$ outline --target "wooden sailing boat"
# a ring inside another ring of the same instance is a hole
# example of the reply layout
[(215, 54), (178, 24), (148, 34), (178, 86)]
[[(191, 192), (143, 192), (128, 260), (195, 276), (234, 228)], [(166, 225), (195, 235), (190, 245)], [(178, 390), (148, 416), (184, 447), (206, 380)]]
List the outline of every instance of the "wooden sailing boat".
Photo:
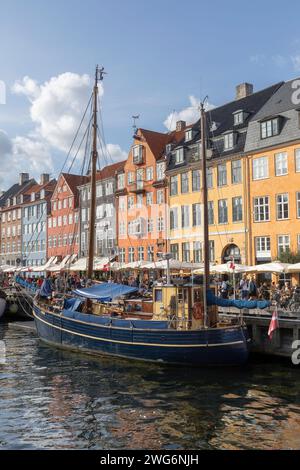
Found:
[[(111, 300), (136, 290), (128, 286), (113, 284), (102, 284), (74, 292), (79, 295), (66, 299), (62, 308), (56, 308), (37, 301), (34, 305), (34, 316), (39, 337), (47, 343), (76, 351), (83, 351), (94, 354), (115, 356), (131, 359), (162, 363), (198, 366), (218, 366), (243, 364), (247, 360), (249, 340), (245, 325), (240, 323), (236, 325), (223, 325), (218, 322), (216, 306), (211, 304), (218, 303), (218, 299), (209, 291), (209, 255), (206, 172), (206, 126), (204, 106), (201, 105), (201, 132), (204, 221), (204, 245), (205, 261), (204, 286), (191, 284), (156, 286), (153, 290), (153, 318), (149, 320), (133, 319), (123, 311), (120, 316), (111, 316), (103, 306), (103, 302)], [(103, 70), (97, 67), (94, 88), (93, 142), (91, 172), (91, 201), (88, 276), (91, 280), (93, 273), (96, 193), (97, 135), (97, 106), (98, 82), (103, 79)]]

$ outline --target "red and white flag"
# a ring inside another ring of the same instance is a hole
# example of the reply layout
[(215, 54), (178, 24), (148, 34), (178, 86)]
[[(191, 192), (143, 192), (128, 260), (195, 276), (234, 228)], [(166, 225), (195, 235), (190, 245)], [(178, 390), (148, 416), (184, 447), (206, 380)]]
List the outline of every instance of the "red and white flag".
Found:
[(275, 330), (279, 328), (278, 314), (277, 309), (276, 309), (273, 314), (270, 324), (269, 328), (268, 335), (270, 339), (271, 340), (272, 340), (273, 334)]

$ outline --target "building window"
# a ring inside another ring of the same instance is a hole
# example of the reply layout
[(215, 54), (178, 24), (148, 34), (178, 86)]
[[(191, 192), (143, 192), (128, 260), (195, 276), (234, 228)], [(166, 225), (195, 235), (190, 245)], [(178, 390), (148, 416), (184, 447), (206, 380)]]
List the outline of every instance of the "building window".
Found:
[(157, 204), (164, 204), (165, 200), (164, 199), (164, 190), (157, 190)]
[(189, 227), (189, 206), (183, 206), (182, 205), (181, 210), (182, 228), (186, 228)]
[(191, 140), (192, 140), (193, 136), (193, 131), (194, 130), (190, 129), (186, 131), (185, 134), (185, 141), (187, 142)]
[(238, 111), (240, 112), (235, 112), (234, 117), (234, 125), (236, 126), (243, 123), (244, 121), (244, 112), (242, 111)]
[(268, 157), (260, 157), (253, 160), (253, 180), (257, 180), (267, 178), (269, 177), (269, 172)]
[(218, 201), (218, 222), (219, 224), (223, 224), (228, 223), (228, 204), (226, 199), (223, 199)]
[(242, 183), (242, 169), (241, 160), (235, 160), (231, 162), (232, 176), (232, 184)]
[[(121, 190), (125, 188), (125, 174), (123, 173), (118, 175), (118, 189)], [(100, 190), (98, 195), (98, 189), (99, 188), (101, 187), (102, 190), (102, 188), (102, 186), (98, 185), (97, 188), (97, 196), (100, 197), (103, 195), (101, 193), (100, 195)]]
[(243, 210), (242, 197), (235, 197), (233, 198), (232, 199), (232, 204), (233, 218), (233, 222), (241, 222), (243, 219)]
[(209, 241), (209, 258), (210, 262), (214, 263), (215, 261), (215, 242), (213, 241)]
[(161, 163), (157, 163), (156, 170), (157, 176), (157, 180), (159, 181), (164, 180), (165, 176), (166, 167), (166, 163), (164, 162), (159, 162)]
[(152, 181), (153, 179), (153, 167), (147, 167), (146, 170), (146, 181)]
[(151, 192), (147, 192), (146, 195), (146, 205), (149, 206), (153, 204), (153, 193)]
[(188, 193), (189, 191), (189, 186), (188, 173), (182, 173), (181, 176), (181, 193)]
[[(143, 206), (143, 196), (142, 194), (138, 194), (137, 197), (137, 205), (136, 203), (137, 208), (142, 208)], [(151, 192), (150, 194), (152, 194)]]
[(228, 150), (233, 148), (234, 144), (234, 138), (233, 133), (229, 133), (224, 136), (224, 150)]
[(279, 120), (280, 119), (276, 118), (261, 123), (261, 138), (263, 139), (274, 136), (279, 134)]
[(172, 208), (170, 211), (170, 230), (174, 230), (178, 228), (178, 208)]
[(297, 212), (297, 218), (300, 218), (300, 192), (297, 192), (296, 195)]
[(140, 247), (142, 246), (138, 247), (138, 261), (144, 261), (144, 247)]
[(297, 252), (300, 253), (300, 234), (297, 234)]
[(218, 166), (218, 187), (227, 185), (227, 173), (226, 164), (221, 164), (219, 165)]
[(185, 242), (183, 243), (182, 244), (182, 258), (183, 262), (190, 262), (190, 244), (189, 242)]
[(210, 225), (214, 225), (214, 203), (213, 201), (209, 201), (208, 204), (208, 224)]
[(127, 178), (128, 185), (130, 185), (134, 183), (134, 172), (130, 171), (129, 173), (128, 171)]
[(213, 187), (213, 169), (214, 168), (211, 167), (207, 168), (207, 185), (208, 189), (214, 188)]
[(133, 158), (133, 163), (136, 164), (141, 164), (143, 161), (143, 146), (141, 145), (136, 145), (138, 146), (134, 146), (132, 150)]
[(269, 196), (265, 196), (263, 197), (258, 197), (254, 199), (254, 221), (257, 222), (262, 222), (269, 221), (270, 219)]
[(179, 258), (179, 245), (177, 244), (171, 244), (170, 248), (173, 259), (178, 260)]
[(280, 176), (288, 174), (288, 156), (286, 152), (282, 152), (282, 153), (275, 154), (275, 172), (276, 176)]
[(200, 226), (201, 224), (201, 204), (199, 203), (195, 203), (197, 204), (193, 204), (192, 208), (193, 214), (193, 226)]
[(193, 170), (192, 173), (192, 191), (200, 191), (201, 187), (201, 175), (199, 170)]
[(149, 262), (153, 262), (154, 260), (154, 251), (153, 246), (148, 246), (147, 249), (147, 259)]
[(283, 253), (290, 250), (290, 236), (288, 235), (279, 235), (278, 238), (278, 256), (279, 256)]
[(119, 251), (119, 262), (121, 263), (125, 263), (125, 248), (120, 248)]
[(134, 206), (134, 196), (129, 196), (128, 199), (128, 210), (132, 209)]
[(265, 236), (263, 237), (257, 237), (255, 238), (256, 256), (257, 259), (267, 259), (271, 258), (271, 242), (270, 237)]
[(193, 242), (193, 260), (195, 263), (199, 263), (203, 261), (202, 246), (201, 242), (197, 241), (195, 242)]
[(180, 164), (184, 162), (184, 148), (180, 148), (176, 150), (175, 155), (175, 165)]
[(157, 221), (157, 226), (158, 232), (163, 232), (164, 230), (164, 218), (161, 216), (160, 216)]
[(147, 222), (147, 229), (148, 233), (152, 233), (154, 230), (154, 223), (152, 218), (149, 218)]
[(296, 149), (295, 154), (295, 170), (296, 172), (300, 172), (300, 149)]
[(135, 261), (135, 251), (134, 247), (130, 247), (128, 250), (128, 262), (130, 263)]
[(281, 195), (277, 195), (276, 199), (277, 205), (277, 219), (280, 220), (285, 220), (289, 218), (289, 198), (288, 194), (279, 194)]
[(178, 177), (177, 175), (175, 176), (171, 176), (170, 181), (170, 195), (173, 196), (178, 194)]

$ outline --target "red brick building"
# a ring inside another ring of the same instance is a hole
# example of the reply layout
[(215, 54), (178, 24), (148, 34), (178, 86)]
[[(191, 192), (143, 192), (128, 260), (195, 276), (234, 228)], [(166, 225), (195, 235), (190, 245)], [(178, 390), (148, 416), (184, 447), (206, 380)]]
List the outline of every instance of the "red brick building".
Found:
[(88, 182), (88, 177), (63, 173), (60, 176), (51, 200), (51, 212), (48, 218), (48, 232), (47, 259), (54, 256), (61, 260), (69, 255), (78, 254), (80, 249), (79, 240), (80, 221), (79, 220), (79, 194), (78, 187)]

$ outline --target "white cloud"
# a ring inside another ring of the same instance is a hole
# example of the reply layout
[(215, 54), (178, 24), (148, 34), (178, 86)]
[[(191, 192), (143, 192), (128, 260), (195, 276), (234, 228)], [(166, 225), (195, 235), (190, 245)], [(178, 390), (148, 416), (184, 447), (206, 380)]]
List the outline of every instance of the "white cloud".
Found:
[[(35, 80), (27, 76), (15, 83), (12, 88), (13, 94), (25, 96), (29, 102), (29, 110), (33, 128), (30, 134), (23, 136), (17, 136), (11, 140), (3, 131), (0, 131), (0, 157), (2, 165), (0, 171), (0, 183), (1, 187), (14, 183), (16, 179), (16, 173), (25, 170), (38, 179), (39, 174), (43, 172), (58, 173), (61, 169), (61, 152), (68, 153), (92, 92), (92, 80), (87, 74), (81, 75), (74, 73), (66, 72), (40, 84)], [(108, 144), (107, 149), (113, 160), (116, 161), (124, 159), (127, 155), (118, 144)], [(77, 138), (71, 157), (73, 157), (79, 145), (87, 126), (89, 114), (87, 112), (86, 120)], [(103, 96), (103, 88), (100, 82), (99, 87), (99, 96)]]
[(123, 151), (120, 146), (121, 145), (115, 144), (107, 144), (107, 148), (108, 154), (112, 157), (110, 158), (115, 162), (126, 160), (128, 156), (126, 151)]
[[(194, 95), (189, 96), (190, 106), (178, 112), (174, 111), (174, 112), (170, 114), (164, 122), (165, 127), (170, 131), (176, 130), (176, 122), (182, 120), (189, 124), (193, 124), (199, 119), (200, 115), (199, 106), (200, 108), (200, 100), (195, 97)], [(215, 106), (206, 101), (205, 110), (213, 109)]]

